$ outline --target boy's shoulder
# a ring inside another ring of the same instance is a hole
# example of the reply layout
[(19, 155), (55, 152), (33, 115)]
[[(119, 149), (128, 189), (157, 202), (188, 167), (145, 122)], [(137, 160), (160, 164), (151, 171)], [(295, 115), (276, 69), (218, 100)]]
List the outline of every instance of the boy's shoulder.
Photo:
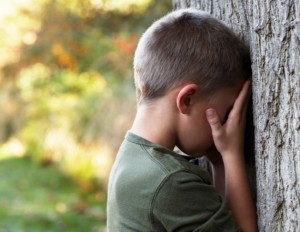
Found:
[[(212, 185), (209, 173), (192, 163), (182, 156), (159, 145), (150, 142), (138, 136), (128, 132), (118, 154), (110, 177), (108, 200), (108, 208), (109, 228), (122, 228), (122, 231), (127, 231), (123, 225), (127, 223), (129, 228), (134, 228), (138, 231), (153, 231), (162, 231), (161, 225), (164, 223), (168, 231), (175, 231), (178, 227), (186, 228), (186, 231), (192, 231), (192, 227), (198, 227), (200, 231), (208, 228), (215, 231), (220, 231), (218, 226), (232, 227), (232, 222), (223, 201), (217, 194)], [(211, 218), (217, 218), (220, 223), (216, 224)], [(123, 224), (117, 224), (121, 220)]]

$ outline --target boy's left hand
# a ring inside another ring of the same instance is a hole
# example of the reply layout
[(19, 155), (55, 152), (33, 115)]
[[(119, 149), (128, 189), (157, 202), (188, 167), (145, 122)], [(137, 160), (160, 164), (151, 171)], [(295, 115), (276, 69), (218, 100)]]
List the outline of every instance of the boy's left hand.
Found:
[(250, 95), (250, 81), (246, 81), (243, 86), (238, 96), (230, 113), (226, 122), (222, 125), (219, 117), (214, 109), (210, 109), (206, 110), (207, 119), (211, 127), (214, 143), (217, 149), (220, 153), (224, 160), (225, 156), (230, 156), (233, 154), (243, 154), (244, 135), (246, 120), (247, 103), (249, 99)]

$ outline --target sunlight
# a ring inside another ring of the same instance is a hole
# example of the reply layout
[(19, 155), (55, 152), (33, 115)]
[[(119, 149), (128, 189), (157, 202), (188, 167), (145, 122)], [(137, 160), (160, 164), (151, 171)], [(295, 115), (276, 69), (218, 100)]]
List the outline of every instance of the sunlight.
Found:
[(31, 45), (34, 44), (37, 38), (37, 37), (36, 33), (35, 33), (31, 31), (27, 32), (26, 32), (23, 37), (23, 43), (27, 45)]
[(0, 146), (0, 159), (8, 158), (13, 156), (16, 157), (20, 157), (24, 156), (26, 150), (25, 146), (19, 139), (12, 137), (7, 142)]
[[(0, 43), (6, 45), (0, 47), (0, 68), (6, 65), (5, 64), (18, 61), (20, 54), (20, 47), (23, 43), (28, 45), (33, 44), (36, 40), (36, 33), (39, 29), (41, 25), (40, 21), (33, 17), (31, 15), (36, 15), (40, 14), (43, 6), (48, 0), (39, 1), (27, 0), (5, 0), (1, 1), (0, 14)], [(22, 14), (21, 15), (21, 10), (25, 10)], [(27, 14), (23, 14), (26, 10)], [(28, 12), (30, 12), (30, 16)]]
[(1, 2), (0, 13), (0, 21), (1, 21), (5, 18), (10, 15), (16, 14), (20, 7), (24, 6), (32, 2), (32, 0), (6, 0)]
[(103, 0), (91, 0), (91, 4), (96, 7), (101, 8), (107, 10), (115, 10), (123, 12), (138, 11), (142, 11), (144, 10), (151, 4), (152, 0), (111, 0), (107, 1)]
[(80, 178), (84, 179), (88, 179), (94, 176), (96, 176), (105, 183), (107, 181), (110, 169), (113, 162), (113, 153), (110, 147), (104, 142), (93, 143), (88, 145), (80, 144), (76, 143), (72, 138), (71, 134), (69, 134), (65, 131), (60, 128), (58, 129), (53, 129), (48, 132), (44, 140), (44, 147), (45, 151), (51, 160), (63, 163), (62, 168), (66, 173), (72, 174)]
[(107, 185), (108, 178), (110, 171), (110, 170), (114, 160), (114, 158), (112, 150), (109, 146), (104, 143), (100, 143), (93, 147), (92, 151), (94, 151), (95, 155), (93, 161), (93, 162), (99, 169), (97, 170), (99, 179), (101, 179), (105, 184), (106, 187)]

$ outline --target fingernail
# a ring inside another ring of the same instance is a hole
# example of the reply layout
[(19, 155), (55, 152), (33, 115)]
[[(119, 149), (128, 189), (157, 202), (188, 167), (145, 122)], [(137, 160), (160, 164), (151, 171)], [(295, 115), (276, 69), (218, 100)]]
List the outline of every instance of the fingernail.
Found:
[(214, 110), (210, 109), (209, 109), (207, 110), (206, 111), (206, 115), (209, 117), (214, 116), (214, 112), (215, 114)]

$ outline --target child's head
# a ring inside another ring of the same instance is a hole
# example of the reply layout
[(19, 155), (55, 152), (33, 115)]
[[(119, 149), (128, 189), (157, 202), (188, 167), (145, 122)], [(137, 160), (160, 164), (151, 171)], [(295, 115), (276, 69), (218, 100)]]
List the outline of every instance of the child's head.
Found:
[(224, 24), (207, 13), (201, 11), (188, 9), (173, 12), (155, 22), (144, 34), (140, 40), (135, 54), (134, 65), (136, 90), (139, 103), (147, 103), (165, 95), (168, 91), (181, 84), (186, 83), (193, 83), (201, 86), (201, 92), (209, 94), (222, 87), (231, 86), (239, 80), (245, 80), (251, 76), (251, 64), (249, 50), (239, 38)]

